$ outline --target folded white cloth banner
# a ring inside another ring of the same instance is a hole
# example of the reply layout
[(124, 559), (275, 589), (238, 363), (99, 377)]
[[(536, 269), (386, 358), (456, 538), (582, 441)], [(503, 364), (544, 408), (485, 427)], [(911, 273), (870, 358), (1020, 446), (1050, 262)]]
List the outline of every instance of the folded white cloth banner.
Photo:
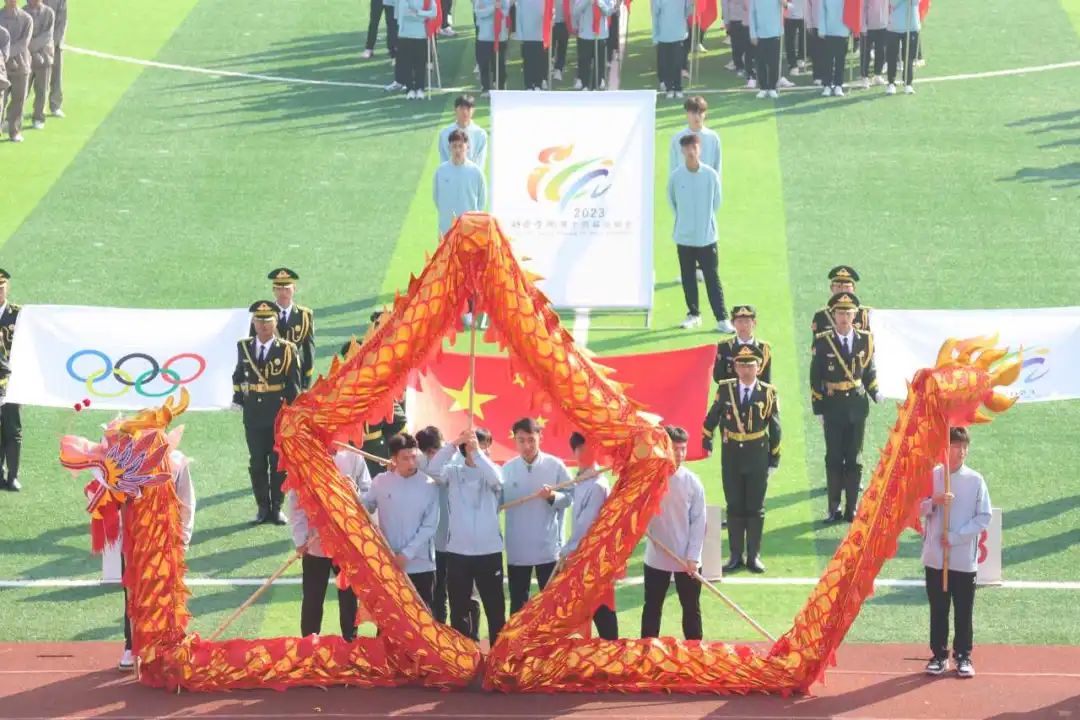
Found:
[(870, 322), (876, 345), (875, 357), (880, 391), (886, 397), (902, 399), (906, 394), (906, 384), (919, 369), (933, 366), (942, 343), (949, 338), (963, 338), (999, 334), (999, 346), (1008, 346), (1012, 356), (1023, 350), (1023, 369), (1017, 381), (1004, 392), (1020, 397), (1020, 403), (1080, 398), (1080, 329), (1080, 307), (1059, 308), (980, 310), (916, 310), (872, 309)]
[(228, 409), (232, 398), (232, 371), (237, 360), (236, 341), (248, 336), (250, 317), (246, 309), (182, 310), (133, 309), (83, 306), (26, 305), (20, 311), (11, 352), (11, 375), (6, 402), (68, 408), (89, 399), (91, 409), (135, 410), (161, 405), (167, 396), (177, 396), (182, 386), (190, 392), (190, 410)]

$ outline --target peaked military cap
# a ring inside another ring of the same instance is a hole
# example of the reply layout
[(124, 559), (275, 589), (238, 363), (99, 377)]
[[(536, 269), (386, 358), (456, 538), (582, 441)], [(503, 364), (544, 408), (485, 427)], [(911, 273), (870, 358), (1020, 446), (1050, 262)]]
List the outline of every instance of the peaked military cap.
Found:
[(850, 282), (855, 283), (860, 280), (859, 275), (855, 269), (849, 266), (844, 265), (840, 265), (833, 268), (829, 271), (828, 277), (830, 281), (841, 282)]
[(742, 317), (756, 318), (756, 311), (754, 307), (750, 305), (737, 305), (733, 307), (731, 315), (732, 320)]
[(253, 314), (254, 318), (263, 320), (270, 319), (276, 319), (278, 315), (278, 309), (275, 302), (264, 300), (254, 302), (249, 308), (249, 312)]
[(844, 292), (833, 294), (828, 303), (829, 310), (836, 310), (857, 309), (861, 306), (857, 297), (854, 293)]
[(750, 363), (755, 362), (760, 363), (764, 360), (761, 350), (755, 345), (744, 344), (740, 346), (739, 350), (734, 355), (732, 360), (736, 363)]
[(268, 279), (272, 280), (274, 286), (286, 286), (294, 284), (299, 278), (299, 275), (294, 271), (286, 267), (282, 267), (273, 269), (268, 275)]

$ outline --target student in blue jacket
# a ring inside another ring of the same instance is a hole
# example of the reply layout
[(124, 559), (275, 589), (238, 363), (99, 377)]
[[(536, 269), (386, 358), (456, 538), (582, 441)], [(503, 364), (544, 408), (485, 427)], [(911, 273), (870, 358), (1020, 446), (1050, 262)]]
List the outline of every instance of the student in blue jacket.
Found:
[(545, 0), (516, 0), (516, 26), (517, 36), (521, 43), (521, 48), (524, 82), (524, 89), (529, 90), (540, 90), (546, 87), (548, 54), (543, 45), (544, 12)]
[(408, 99), (424, 99), (427, 76), (427, 37), (425, 21), (437, 15), (437, 8), (435, 0), (397, 0), (395, 13), (398, 24), (398, 49), (395, 65), (397, 79), (405, 88)]
[(577, 31), (578, 81), (574, 88), (592, 90), (603, 89), (606, 85), (606, 42), (609, 35), (609, 17), (614, 12), (615, 0), (575, 0), (573, 5), (574, 15), (573, 24)]
[(652, 41), (657, 47), (657, 74), (661, 90), (666, 92), (669, 99), (683, 97), (682, 78), (681, 72), (685, 57), (684, 42), (688, 36), (688, 22), (693, 10), (692, 0), (652, 0), (651, 8), (652, 20)]
[(758, 98), (776, 98), (780, 71), (780, 46), (783, 29), (783, 20), (780, 0), (750, 0), (748, 11), (750, 41), (754, 48), (754, 53), (757, 62)]
[[(506, 89), (506, 56), (508, 49), (510, 0), (476, 0), (474, 9), (477, 25), (476, 45), (483, 94), (487, 96), (492, 88), (492, 73), (497, 76), (498, 90)], [(500, 27), (495, 29), (497, 19)], [(499, 46), (496, 52), (496, 40)]]
[(843, 76), (850, 32), (843, 19), (845, 0), (817, 0), (817, 23), (818, 33), (822, 40), (820, 58), (823, 62), (822, 82), (824, 89), (822, 95), (843, 97)]
[(915, 0), (891, 0), (887, 31), (887, 64), (888, 84), (885, 92), (891, 95), (896, 93), (895, 84), (900, 47), (904, 45), (904, 82), (906, 94), (914, 94), (913, 74), (919, 43), (919, 34), (921, 23)]

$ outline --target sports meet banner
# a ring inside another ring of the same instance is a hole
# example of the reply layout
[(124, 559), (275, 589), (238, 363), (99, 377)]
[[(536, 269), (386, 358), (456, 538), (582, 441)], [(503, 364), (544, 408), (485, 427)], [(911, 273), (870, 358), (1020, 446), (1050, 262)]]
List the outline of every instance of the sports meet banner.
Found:
[(55, 407), (72, 407), (89, 399), (91, 409), (135, 410), (160, 406), (166, 397), (177, 396), (181, 387), (189, 390), (191, 410), (212, 410), (229, 408), (232, 400), (232, 374), (236, 361), (236, 341), (249, 335), (250, 316), (246, 309), (170, 310), (51, 305), (26, 305), (21, 308), (11, 352), (11, 376), (6, 401), (20, 404)]
[(650, 309), (653, 295), (653, 230), (655, 93), (651, 91), (624, 91), (593, 93), (547, 93), (500, 91), (492, 93), (492, 211), (511, 238), (515, 254), (525, 267), (543, 278), (538, 285), (557, 308)]
[[(596, 362), (612, 369), (611, 379), (627, 385), (626, 395), (644, 406), (643, 411), (659, 416), (664, 423), (683, 426), (689, 434), (688, 460), (704, 458), (701, 442), (702, 425), (710, 401), (710, 373), (717, 349), (712, 344), (695, 348), (653, 353), (597, 357)], [(492, 458), (503, 463), (517, 455), (510, 431), (512, 424), (524, 416), (534, 417), (543, 429), (543, 451), (569, 461), (573, 458), (568, 444), (569, 434), (578, 428), (550, 403), (540, 407), (533, 404), (533, 389), (520, 373), (515, 372), (508, 357), (479, 355), (476, 359), (476, 384), (472, 390), (475, 425), (490, 430), (493, 437)], [(414, 431), (428, 425), (439, 427), (449, 442), (467, 427), (470, 389), (469, 359), (467, 355), (445, 353), (423, 371), (412, 376), (405, 403), (409, 426)]]
[(870, 322), (876, 344), (875, 359), (880, 390), (885, 397), (901, 399), (906, 396), (906, 384), (918, 369), (933, 366), (942, 343), (948, 338), (999, 335), (999, 345), (1008, 346), (1011, 352), (1007, 359), (1023, 353), (1022, 373), (1015, 383), (1003, 391), (1018, 397), (1018, 402), (1037, 402), (1080, 398), (1080, 329), (1080, 307), (980, 310), (914, 310), (872, 309)]

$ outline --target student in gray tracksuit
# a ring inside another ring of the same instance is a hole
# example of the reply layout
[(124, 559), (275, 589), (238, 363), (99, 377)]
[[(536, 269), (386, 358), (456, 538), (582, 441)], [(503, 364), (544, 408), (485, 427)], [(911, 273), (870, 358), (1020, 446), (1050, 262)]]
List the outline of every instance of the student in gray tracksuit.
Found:
[(6, 107), (7, 131), (10, 139), (14, 142), (21, 142), (23, 138), (21, 134), (23, 113), (31, 67), (30, 42), (33, 32), (33, 20), (29, 14), (17, 7), (17, 0), (5, 0), (5, 6), (0, 12), (0, 24), (9, 34), (9, 51), (6, 57), (6, 67), (9, 86), (4, 98)]

